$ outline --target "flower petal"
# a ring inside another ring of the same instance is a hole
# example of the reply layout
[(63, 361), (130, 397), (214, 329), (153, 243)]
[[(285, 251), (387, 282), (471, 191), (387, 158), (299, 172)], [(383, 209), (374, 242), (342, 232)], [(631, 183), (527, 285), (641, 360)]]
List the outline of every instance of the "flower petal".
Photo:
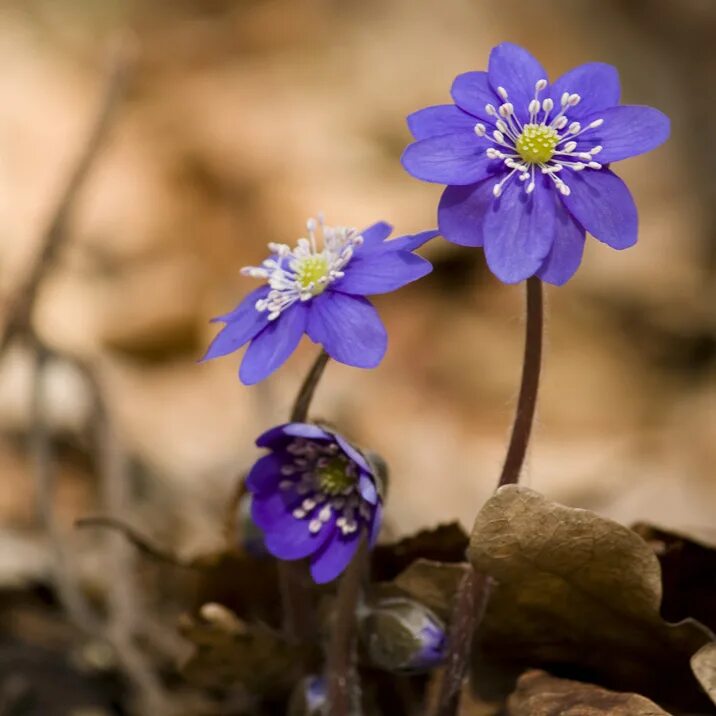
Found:
[(332, 435), (317, 425), (309, 423), (288, 423), (286, 424), (269, 429), (257, 438), (256, 443), (257, 447), (263, 447), (270, 448), (274, 450), (279, 449), (290, 442), (297, 437), (313, 440), (333, 440)]
[(264, 379), (282, 365), (296, 348), (305, 330), (308, 310), (306, 304), (302, 302), (297, 302), (283, 311), (279, 317), (267, 325), (252, 341), (245, 354), (238, 374), (242, 382), (247, 385), (252, 385)]
[(411, 235), (407, 235), (384, 242), (382, 246), (385, 250), (395, 250), (414, 251), (421, 247), (428, 241), (435, 237), (440, 233), (436, 230), (432, 229)]
[(550, 251), (554, 238), (556, 206), (558, 199), (554, 188), (547, 177), (538, 177), (535, 189), (530, 195), (526, 193), (524, 184), (513, 178), (505, 186), (502, 194), (494, 203), (485, 217), (484, 228), (484, 251), (489, 268), (504, 283), (517, 283), (535, 274)]
[(432, 266), (428, 261), (407, 251), (375, 251), (365, 255), (356, 254), (344, 269), (345, 275), (337, 280), (331, 285), (331, 289), (345, 293), (359, 295), (371, 295), (385, 293), (395, 290), (430, 273)]
[(605, 164), (645, 153), (659, 146), (668, 139), (670, 132), (670, 120), (666, 115), (654, 108), (643, 106), (622, 105), (593, 113), (582, 120), (583, 126), (587, 126), (590, 122), (601, 119), (604, 123), (596, 128), (585, 131), (580, 137), (579, 150), (584, 151), (599, 144), (603, 147), (602, 151), (594, 157), (596, 161)]
[[(474, 116), (493, 125), (495, 120), (485, 110), (487, 103), (498, 107), (502, 102), (488, 82), (488, 73), (483, 71), (472, 71), (458, 75), (453, 82), (451, 89), (451, 96), (458, 107)], [(477, 123), (473, 119), (471, 128)]]
[(333, 437), (346, 455), (364, 471), (370, 473), (371, 469), (364, 455), (352, 443), (339, 433), (333, 433)]
[(583, 254), (585, 241), (585, 230), (573, 219), (560, 200), (556, 217), (554, 244), (537, 274), (545, 282), (559, 286), (567, 282), (575, 273), (581, 262)]
[(376, 505), (378, 501), (378, 495), (376, 485), (372, 475), (362, 471), (359, 478), (358, 489), (362, 498), (372, 505)]
[(355, 555), (360, 542), (361, 531), (359, 530), (349, 535), (344, 535), (336, 528), (333, 538), (324, 544), (321, 550), (316, 553), (311, 560), (310, 567), (310, 572), (314, 581), (319, 584), (330, 582), (342, 573)]
[(232, 312), (212, 319), (212, 322), (219, 321), (227, 323), (212, 342), (202, 360), (204, 361), (223, 356), (235, 351), (261, 331), (268, 322), (268, 313), (258, 311), (255, 307), (256, 301), (265, 297), (271, 288), (267, 285), (263, 285), (248, 294)]
[(264, 533), (266, 547), (271, 554), (280, 559), (290, 560), (304, 558), (319, 550), (331, 536), (334, 527), (330, 522), (323, 525), (320, 531), (314, 534), (309, 531), (310, 516), (300, 520), (292, 516), (292, 507), (300, 501), (295, 492), (272, 492), (274, 493), (254, 495), (252, 501), (252, 519)]
[(628, 188), (621, 179), (607, 169), (597, 171), (587, 170), (579, 172), (569, 172), (569, 176), (561, 176), (571, 190), (570, 196), (562, 196), (562, 200), (574, 218), (594, 237), (616, 249), (625, 249), (635, 244), (637, 240), (638, 219), (636, 206)]
[(322, 345), (332, 358), (348, 365), (364, 368), (373, 368), (379, 364), (387, 349), (387, 333), (374, 307), (364, 298), (329, 290), (313, 300), (307, 327), (308, 334), (313, 341)]
[(528, 106), (535, 94), (535, 85), (539, 79), (547, 79), (548, 75), (540, 63), (525, 49), (512, 43), (503, 42), (491, 51), (488, 67), (488, 79), (492, 88), (496, 93), (500, 86), (508, 92), (508, 101), (513, 104), (515, 112), (519, 119), (525, 121), (528, 117)]
[(493, 190), (495, 179), (491, 178), (473, 185), (456, 187), (447, 187), (442, 196), (438, 208), (438, 221), (440, 233), (449, 241), (459, 245), (475, 247), (483, 245), (484, 239), (483, 232), (484, 218), (495, 201)]
[(453, 105), (439, 105), (425, 108), (410, 114), (407, 118), (408, 127), (416, 140), (426, 139), (431, 137), (460, 132), (472, 132), (476, 123), (476, 118)]
[(363, 238), (363, 242), (359, 250), (366, 249), (378, 246), (381, 246), (385, 239), (391, 234), (393, 227), (386, 222), (382, 221), (374, 224), (361, 231), (360, 233)]
[(254, 464), (246, 477), (245, 482), (247, 489), (254, 493), (274, 491), (282, 478), (281, 469), (287, 462), (286, 456), (275, 453), (271, 453), (262, 457), (258, 460)]
[(577, 94), (581, 97), (579, 104), (569, 110), (568, 115), (570, 121), (583, 117), (596, 111), (615, 106), (619, 103), (621, 91), (618, 70), (614, 67), (605, 63), (594, 62), (581, 65), (567, 72), (554, 82), (549, 89), (549, 95), (553, 99), (556, 108), (560, 108), (562, 93)]
[(402, 156), (401, 161), (405, 169), (416, 178), (430, 182), (457, 185), (466, 185), (478, 181), (486, 176), (493, 161), (487, 158), (486, 151), (490, 144), (485, 140), (478, 137), (472, 132), (463, 132), (459, 133), (439, 136), (416, 142), (408, 146)]

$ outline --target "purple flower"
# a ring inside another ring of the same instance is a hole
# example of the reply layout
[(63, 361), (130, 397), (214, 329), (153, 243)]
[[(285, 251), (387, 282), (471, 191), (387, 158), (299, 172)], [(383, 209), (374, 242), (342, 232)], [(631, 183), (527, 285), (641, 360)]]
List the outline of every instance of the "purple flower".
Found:
[(468, 72), (455, 78), (451, 92), (455, 104), (429, 107), (408, 116), (408, 123), (416, 141), (405, 150), (401, 161), (408, 172), (421, 180), (448, 185), (437, 208), (440, 234), (459, 245), (482, 246), (490, 269), (502, 281), (513, 284), (534, 275), (557, 286), (566, 283), (581, 263), (586, 231), (617, 250), (632, 246), (637, 241), (637, 210), (627, 186), (608, 168), (610, 163), (652, 150), (669, 138), (670, 120), (655, 108), (619, 104), (620, 88), (617, 70), (608, 64), (590, 63), (575, 68), (550, 85), (545, 70), (531, 54), (515, 44), (503, 43), (492, 49), (487, 72)]
[[(430, 231), (386, 241), (393, 227), (381, 221), (360, 232), (352, 228), (326, 226), (320, 218), (308, 220), (308, 238), (301, 238), (294, 249), (285, 244), (268, 244), (272, 255), (258, 267), (245, 267), (241, 273), (256, 278), (264, 279), (268, 282), (251, 293), (231, 312), (212, 320), (226, 323), (209, 348), (203, 360), (224, 356), (250, 342), (238, 373), (243, 384), (254, 384), (264, 379), (282, 365), (295, 349), (304, 333), (314, 342), (322, 345), (328, 354), (337, 361), (356, 367), (372, 368), (378, 365), (387, 350), (387, 333), (375, 309), (365, 296), (390, 292), (426, 275), (432, 268), (430, 263), (412, 252), (438, 233)], [(322, 234), (323, 245), (319, 246), (318, 233)]]
[(381, 523), (382, 507), (377, 481), (373, 469), (364, 456), (342, 436), (318, 425), (303, 423), (291, 423), (269, 430), (258, 438), (256, 445), (270, 449), (269, 453), (257, 461), (246, 478), (246, 486), (253, 496), (252, 516), (257, 525), (263, 530), (268, 551), (279, 559), (290, 560), (309, 558), (311, 575), (317, 583), (329, 582), (338, 576), (352, 559), (364, 533), (372, 546), (377, 538)]

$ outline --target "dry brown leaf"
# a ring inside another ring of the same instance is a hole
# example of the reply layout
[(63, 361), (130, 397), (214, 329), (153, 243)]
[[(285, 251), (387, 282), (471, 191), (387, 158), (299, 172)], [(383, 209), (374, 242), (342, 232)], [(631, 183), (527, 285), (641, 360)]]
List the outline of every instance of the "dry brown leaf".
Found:
[(198, 618), (185, 618), (180, 626), (184, 636), (196, 645), (196, 650), (181, 670), (187, 681), (206, 688), (228, 688), (241, 685), (250, 691), (267, 694), (274, 694), (289, 690), (298, 677), (302, 654), (299, 648), (285, 642), (278, 633), (262, 625), (250, 625), (242, 621), (230, 610), (218, 604), (208, 604), (203, 606)]
[(517, 684), (517, 689), (508, 699), (507, 716), (670, 716), (651, 701), (637, 694), (615, 692), (590, 684), (556, 678), (542, 671), (534, 670), (522, 675)]
[(693, 671), (703, 688), (716, 705), (716, 643), (710, 643), (701, 648), (691, 659), (691, 666)]
[(660, 617), (661, 577), (658, 561), (649, 546), (631, 530), (591, 512), (558, 505), (527, 488), (508, 486), (501, 488), (478, 513), (471, 538), (469, 556), (474, 566), (498, 580), (482, 628), (473, 666), (478, 689), (493, 686), (497, 673), (530, 666), (565, 665), (585, 673), (593, 680), (621, 690), (643, 693), (663, 702), (698, 708), (705, 702), (688, 667), (690, 657), (713, 637), (705, 627), (692, 620), (670, 625)]
[(443, 619), (449, 619), (451, 605), (459, 583), (465, 572), (467, 565), (461, 563), (455, 564), (446, 563), (423, 559), (419, 559), (414, 562), (395, 579), (393, 584), (425, 605), (432, 609)]

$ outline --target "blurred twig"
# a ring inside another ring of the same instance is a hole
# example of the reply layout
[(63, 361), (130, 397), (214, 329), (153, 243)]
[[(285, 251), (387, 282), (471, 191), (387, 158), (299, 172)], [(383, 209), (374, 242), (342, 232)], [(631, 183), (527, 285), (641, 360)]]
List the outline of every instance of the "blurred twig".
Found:
[(130, 39), (125, 37), (118, 40), (111, 54), (110, 66), (97, 113), (75, 164), (70, 173), (42, 236), (39, 249), (29, 272), (8, 303), (5, 323), (0, 334), (0, 353), (4, 352), (11, 341), (17, 337), (32, 334), (31, 319), (40, 286), (44, 278), (53, 265), (59, 250), (66, 238), (68, 221), (87, 178), (107, 138), (125, 89), (134, 54)]
[(74, 625), (85, 631), (94, 631), (98, 625), (97, 619), (84, 598), (77, 584), (73, 567), (69, 561), (56, 519), (55, 506), (55, 464), (53, 447), (46, 416), (45, 399), (46, 375), (50, 354), (44, 347), (37, 345), (30, 413), (30, 436), (29, 447), (33, 462), (36, 487), (36, 496), (40, 520), (52, 551), (52, 577), (60, 602)]
[(156, 545), (148, 538), (133, 527), (119, 519), (107, 516), (91, 516), (76, 520), (75, 524), (77, 528), (97, 527), (115, 530), (127, 539), (140, 552), (153, 560), (184, 569), (201, 570), (206, 568), (190, 560), (183, 559)]

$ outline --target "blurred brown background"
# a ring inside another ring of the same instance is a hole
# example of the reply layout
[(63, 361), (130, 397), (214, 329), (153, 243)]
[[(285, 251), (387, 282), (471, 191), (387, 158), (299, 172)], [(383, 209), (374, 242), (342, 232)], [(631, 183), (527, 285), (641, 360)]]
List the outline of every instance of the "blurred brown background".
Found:
[[(558, 501), (595, 510), (628, 524), (641, 519), (673, 527), (711, 528), (716, 519), (716, 238), (714, 52), (716, 5), (712, 0), (540, 0), (416, 2), (412, 0), (25, 0), (0, 3), (0, 296), (9, 298), (28, 270), (53, 207), (84, 141), (103, 85), (109, 44), (128, 31), (136, 52), (126, 97), (73, 215), (69, 237), (41, 290), (32, 322), (44, 343), (92, 365), (129, 465), (123, 514), (182, 555), (197, 553), (222, 543), (226, 512), (238, 476), (257, 456), (252, 440), (265, 427), (282, 421), (317, 348), (305, 340), (297, 354), (267, 383), (247, 389), (237, 381), (238, 356), (197, 365), (215, 330), (208, 319), (231, 308), (255, 283), (238, 275), (240, 267), (262, 260), (267, 241), (294, 241), (308, 216), (323, 210), (329, 223), (361, 226), (386, 218), (401, 234), (432, 227), (441, 188), (415, 181), (400, 168), (399, 156), (409, 137), (403, 117), (421, 106), (446, 102), (454, 75), (485, 66), (490, 47), (505, 39), (526, 45), (555, 77), (576, 64), (597, 59), (620, 67), (624, 102), (657, 106), (673, 118), (673, 138), (663, 149), (618, 165), (641, 210), (640, 242), (620, 253), (589, 239), (583, 265), (567, 287), (548, 290), (548, 339), (536, 430), (524, 482)], [(385, 534), (396, 535), (455, 518), (468, 527), (498, 476), (518, 385), (522, 344), (523, 287), (503, 286), (486, 271), (481, 251), (457, 248), (439, 238), (424, 249), (436, 271), (420, 283), (376, 300), (391, 337), (385, 362), (372, 373), (330, 364), (313, 410), (386, 457), (393, 471)], [(36, 516), (37, 492), (27, 452), (32, 371), (28, 349), (17, 343), (3, 356), (0, 372), (0, 581), (13, 583), (45, 574), (53, 553)], [(62, 539), (88, 579), (102, 582), (105, 559), (97, 536), (71, 530), (74, 518), (102, 509), (101, 491), (85, 457), (83, 427), (91, 418), (87, 385), (69, 362), (51, 359), (46, 376), (51, 427), (61, 449), (54, 503)]]

